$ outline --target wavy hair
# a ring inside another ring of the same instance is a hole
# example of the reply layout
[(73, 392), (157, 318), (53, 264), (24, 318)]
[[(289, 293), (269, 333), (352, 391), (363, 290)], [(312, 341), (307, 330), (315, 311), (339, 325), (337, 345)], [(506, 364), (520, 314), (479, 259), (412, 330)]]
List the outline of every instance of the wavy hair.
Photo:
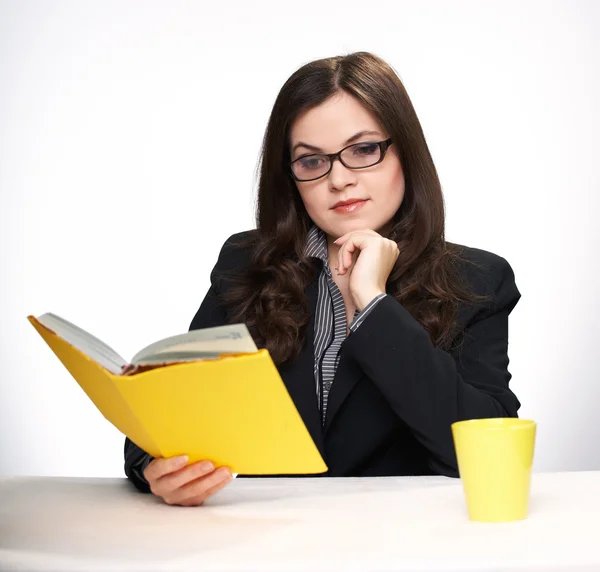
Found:
[(257, 230), (245, 245), (252, 248), (252, 260), (248, 267), (240, 269), (234, 285), (224, 297), (232, 322), (246, 322), (261, 347), (267, 348), (276, 364), (291, 362), (297, 358), (305, 342), (309, 314), (305, 288), (315, 277), (321, 262), (306, 258), (304, 251), (308, 232), (312, 224), (290, 172), (290, 129), (298, 116), (341, 92), (351, 95), (375, 116), (381, 126), (393, 141), (404, 172), (405, 190), (403, 202), (385, 231), (385, 236), (397, 242), (400, 254), (386, 284), (388, 292), (409, 311), (428, 333), (434, 346), (449, 349), (457, 337), (455, 319), (459, 303), (481, 298), (468, 291), (458, 272), (459, 252), (455, 245), (446, 242), (444, 235), (444, 204), (440, 182), (419, 121), (405, 88), (394, 70), (382, 59), (365, 51), (347, 55), (316, 60), (301, 67), (285, 82), (276, 99), (266, 128), (261, 151), (256, 218)]

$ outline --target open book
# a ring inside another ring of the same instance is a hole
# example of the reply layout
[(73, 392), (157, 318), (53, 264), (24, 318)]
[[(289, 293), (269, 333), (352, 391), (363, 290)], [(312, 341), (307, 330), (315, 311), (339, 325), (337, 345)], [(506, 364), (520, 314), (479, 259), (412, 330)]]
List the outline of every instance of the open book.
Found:
[(166, 365), (172, 363), (210, 359), (217, 359), (224, 355), (256, 352), (257, 348), (245, 325), (241, 324), (231, 325), (192, 331), (160, 340), (142, 349), (128, 362), (105, 343), (86, 331), (66, 320), (52, 313), (46, 313), (37, 318), (38, 322), (89, 357), (110, 372), (116, 375), (136, 373), (144, 366)]
[(326, 472), (327, 468), (300, 416), (267, 350), (257, 348), (245, 325), (241, 324), (192, 331), (158, 341), (144, 348), (128, 361), (105, 343), (79, 327), (56, 315), (49, 313), (28, 319), (99, 410), (115, 427), (153, 457), (168, 457), (187, 454), (190, 463), (200, 460), (211, 460), (217, 465), (228, 465), (235, 474), (310, 474)]

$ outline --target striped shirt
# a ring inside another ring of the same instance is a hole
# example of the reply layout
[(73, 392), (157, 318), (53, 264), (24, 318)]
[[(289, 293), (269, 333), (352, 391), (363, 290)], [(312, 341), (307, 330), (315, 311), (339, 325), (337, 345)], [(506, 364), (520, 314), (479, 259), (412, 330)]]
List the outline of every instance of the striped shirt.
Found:
[(326, 417), (328, 398), (332, 386), (339, 361), (340, 350), (343, 342), (346, 338), (347, 327), (351, 332), (355, 332), (375, 306), (387, 294), (383, 293), (376, 297), (361, 311), (356, 311), (352, 321), (348, 326), (345, 307), (342, 295), (334, 280), (330, 269), (326, 234), (314, 225), (308, 233), (305, 256), (318, 258), (324, 264), (318, 279), (318, 292), (314, 326), (314, 378), (322, 422), (324, 425)]

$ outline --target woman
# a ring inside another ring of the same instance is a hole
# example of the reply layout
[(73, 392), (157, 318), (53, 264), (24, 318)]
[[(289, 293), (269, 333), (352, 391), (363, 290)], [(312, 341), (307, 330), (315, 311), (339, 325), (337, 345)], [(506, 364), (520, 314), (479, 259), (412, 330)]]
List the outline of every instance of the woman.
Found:
[[(450, 425), (460, 419), (516, 416), (520, 404), (508, 386), (508, 316), (520, 298), (510, 266), (503, 258), (481, 250), (447, 243), (444, 238), (444, 208), (440, 184), (418, 118), (399, 78), (385, 62), (368, 52), (314, 61), (297, 70), (286, 82), (276, 100), (264, 137), (258, 197), (257, 230), (235, 235), (225, 242), (211, 276), (211, 286), (191, 324), (191, 329), (246, 322), (258, 346), (267, 348), (329, 469), (328, 476), (362, 476), (439, 474), (458, 475)], [(216, 468), (208, 461), (187, 465), (185, 458), (153, 459), (127, 440), (125, 471), (139, 489), (153, 492), (170, 504), (197, 505), (229, 483), (232, 477), (228, 467)]]

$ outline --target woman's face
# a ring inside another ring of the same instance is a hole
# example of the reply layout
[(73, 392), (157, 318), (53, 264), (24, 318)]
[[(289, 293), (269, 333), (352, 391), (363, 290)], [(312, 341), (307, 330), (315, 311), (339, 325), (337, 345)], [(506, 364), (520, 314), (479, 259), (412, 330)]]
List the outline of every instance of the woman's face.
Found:
[[(339, 160), (334, 160), (330, 174), (313, 181), (296, 183), (306, 209), (313, 222), (331, 237), (336, 238), (354, 230), (367, 229), (378, 231), (390, 221), (402, 203), (405, 185), (402, 167), (393, 143), (380, 164), (357, 170), (347, 169)], [(290, 133), (291, 161), (311, 153), (334, 153), (351, 144), (365, 142), (378, 142), (387, 139), (389, 135), (383, 131), (376, 118), (354, 98), (342, 91), (320, 105), (301, 114), (293, 124)], [(354, 206), (336, 207), (337, 203), (361, 199)]]

